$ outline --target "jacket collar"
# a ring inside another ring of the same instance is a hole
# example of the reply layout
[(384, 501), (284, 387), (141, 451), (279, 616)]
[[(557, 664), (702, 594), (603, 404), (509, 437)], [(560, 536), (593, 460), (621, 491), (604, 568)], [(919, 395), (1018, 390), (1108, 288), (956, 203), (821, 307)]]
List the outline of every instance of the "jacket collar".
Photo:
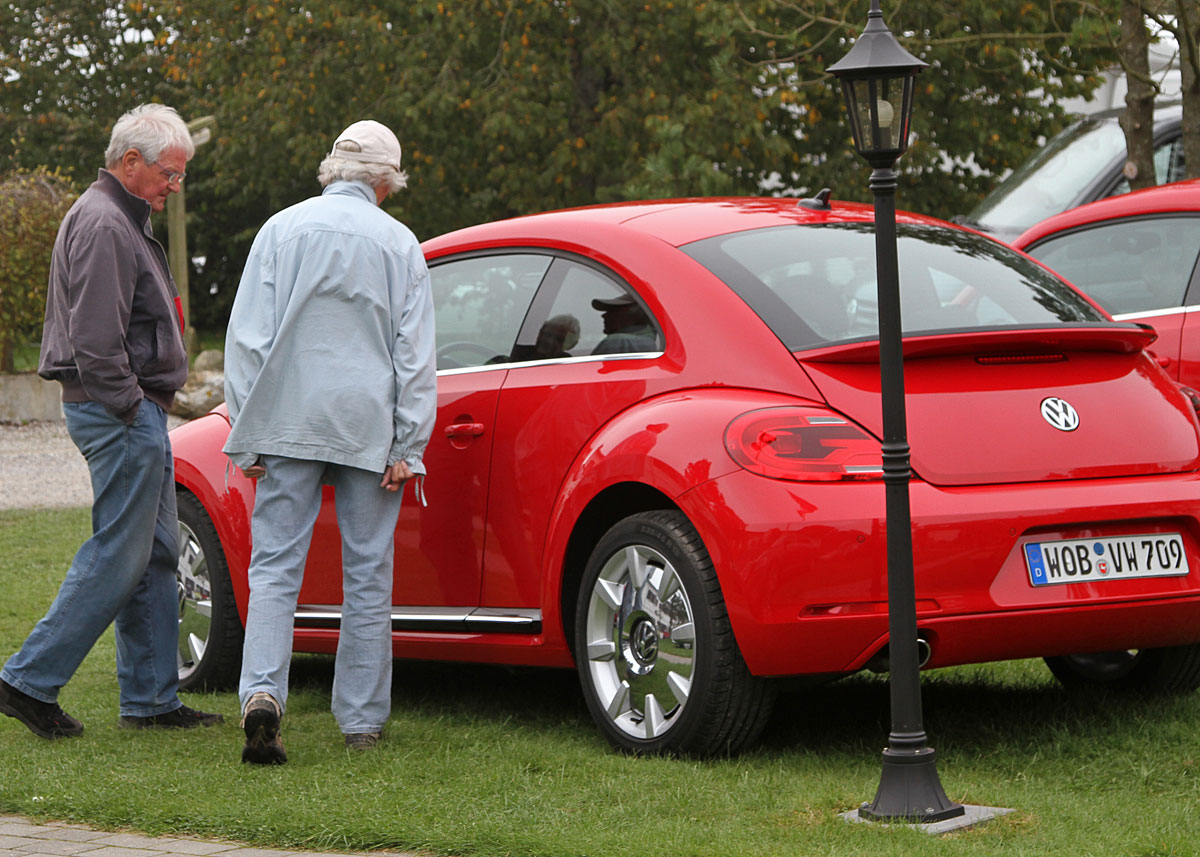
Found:
[(377, 205), (375, 191), (367, 183), (359, 181), (350, 181), (338, 180), (331, 183), (323, 189), (322, 196), (336, 194), (340, 195), (359, 196), (369, 202), (374, 206)]
[(106, 169), (101, 168), (98, 172), (97, 181), (93, 186), (113, 200), (142, 231), (149, 235), (151, 231), (149, 220), (151, 211), (151, 207), (149, 202), (129, 192), (114, 174)]

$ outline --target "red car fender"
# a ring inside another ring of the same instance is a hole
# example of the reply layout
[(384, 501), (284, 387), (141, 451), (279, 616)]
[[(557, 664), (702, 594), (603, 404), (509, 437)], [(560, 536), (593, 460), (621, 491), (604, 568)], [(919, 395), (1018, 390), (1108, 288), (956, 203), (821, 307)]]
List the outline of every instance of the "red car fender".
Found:
[(249, 592), (247, 574), (250, 558), (251, 533), (250, 524), (254, 501), (254, 483), (233, 466), (221, 451), (230, 428), (225, 406), (221, 405), (208, 414), (181, 426), (171, 432), (176, 484), (195, 495), (212, 520), (223, 549), (240, 615), (244, 623)]
[[(581, 518), (605, 491), (630, 484), (651, 488), (666, 497), (662, 505), (675, 505), (687, 514), (706, 545), (716, 545), (719, 513), (692, 505), (691, 509), (679, 505), (679, 499), (693, 488), (739, 469), (724, 447), (725, 429), (736, 416), (754, 409), (783, 406), (819, 406), (824, 403), (764, 391), (732, 388), (708, 388), (674, 392), (636, 405), (605, 424), (581, 450), (564, 479), (548, 526), (542, 578), (543, 627), (549, 647), (572, 643), (564, 638), (562, 604), (574, 604), (574, 594), (565, 599), (563, 587), (583, 573), (568, 576), (567, 561), (568, 546)], [(618, 521), (614, 519), (605, 522), (604, 530)]]

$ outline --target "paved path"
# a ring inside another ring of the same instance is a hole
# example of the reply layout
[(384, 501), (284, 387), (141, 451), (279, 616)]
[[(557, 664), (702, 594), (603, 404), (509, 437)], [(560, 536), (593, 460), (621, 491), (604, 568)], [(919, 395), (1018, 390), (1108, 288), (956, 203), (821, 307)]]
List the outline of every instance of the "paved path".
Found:
[[(0, 857), (116, 857), (208, 857), (213, 854), (222, 857), (357, 857), (353, 855), (256, 848), (241, 843), (217, 840), (169, 837), (152, 837), (127, 833), (115, 833), (97, 830), (82, 825), (57, 822), (37, 823), (21, 817), (0, 815)], [(369, 857), (416, 857), (416, 852), (369, 852)]]

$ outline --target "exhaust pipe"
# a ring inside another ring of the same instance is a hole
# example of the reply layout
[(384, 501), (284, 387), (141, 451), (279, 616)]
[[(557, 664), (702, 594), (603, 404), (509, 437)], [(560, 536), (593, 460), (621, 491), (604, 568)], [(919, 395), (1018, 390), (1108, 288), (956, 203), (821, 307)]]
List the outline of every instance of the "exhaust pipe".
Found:
[[(875, 674), (890, 672), (890, 653), (889, 646), (885, 644), (882, 648), (871, 657), (866, 664), (866, 668)], [(924, 667), (930, 659), (932, 652), (931, 645), (923, 633), (919, 631), (917, 641), (918, 668)]]

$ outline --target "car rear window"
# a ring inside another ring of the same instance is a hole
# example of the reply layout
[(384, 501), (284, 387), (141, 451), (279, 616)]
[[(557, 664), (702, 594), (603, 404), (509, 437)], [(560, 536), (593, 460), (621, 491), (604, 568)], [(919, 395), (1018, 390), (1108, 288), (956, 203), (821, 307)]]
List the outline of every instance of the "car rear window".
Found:
[[(868, 222), (774, 227), (716, 236), (680, 248), (727, 283), (793, 351), (838, 342), (878, 337), (874, 226)], [(1101, 321), (1104, 317), (1078, 293), (1030, 260), (996, 242), (956, 229), (927, 225), (899, 225), (898, 252), (903, 327), (905, 334), (971, 329)]]

